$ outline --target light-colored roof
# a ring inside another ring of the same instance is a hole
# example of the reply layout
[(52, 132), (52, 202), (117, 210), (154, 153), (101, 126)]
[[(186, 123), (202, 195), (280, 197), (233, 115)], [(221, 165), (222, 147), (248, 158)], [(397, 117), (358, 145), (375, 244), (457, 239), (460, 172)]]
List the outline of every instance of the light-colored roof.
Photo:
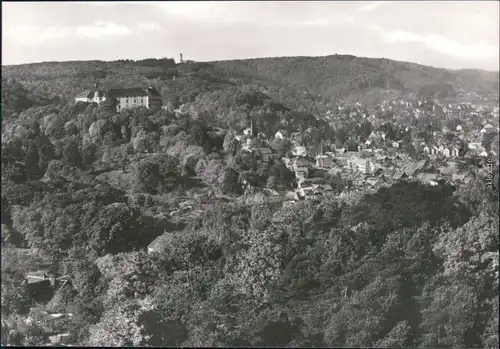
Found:
[(88, 99), (92, 98), (93, 94), (93, 91), (91, 90), (84, 90), (76, 96), (74, 97), (77, 98), (84, 98)]
[(262, 148), (258, 149), (260, 150), (261, 154), (271, 154), (273, 153), (271, 149), (267, 147)]
[(152, 249), (156, 251), (161, 249), (171, 244), (172, 240), (174, 239), (176, 234), (175, 234), (171, 232), (165, 232), (165, 233), (159, 236), (155, 239), (148, 245), (148, 249)]

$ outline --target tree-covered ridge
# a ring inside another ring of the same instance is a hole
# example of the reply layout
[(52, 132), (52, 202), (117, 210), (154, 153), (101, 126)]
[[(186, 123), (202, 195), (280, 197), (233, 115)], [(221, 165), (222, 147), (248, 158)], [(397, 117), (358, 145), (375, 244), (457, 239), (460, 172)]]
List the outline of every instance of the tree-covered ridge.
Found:
[[(499, 77), (498, 73), (467, 70), (453, 71), (386, 59), (365, 58), (345, 55), (335, 55), (322, 57), (286, 57), (253, 59), (215, 62), (219, 66), (260, 76), (265, 76), (272, 80), (306, 89), (311, 92), (325, 96), (333, 96), (339, 98), (347, 97), (351, 93), (378, 88), (408, 92), (422, 93), (426, 97), (455, 97), (460, 90), (482, 94), (489, 94), (493, 91), (498, 91), (498, 85)], [(452, 87), (451, 91), (447, 91), (448, 86)], [(440, 96), (440, 92), (449, 94)]]
[[(417, 94), (430, 98), (475, 99), (486, 97), (490, 98), (498, 93), (499, 73), (471, 70), (459, 70), (455, 71), (384, 59), (367, 58), (344, 55), (335, 55), (322, 57), (284, 57), (183, 64), (177, 64), (171, 59), (147, 59), (139, 61), (124, 60), (111, 62), (95, 61), (67, 62), (51, 62), (2, 67), (2, 77), (15, 77), (30, 90), (63, 96), (70, 99), (80, 92), (79, 88), (90, 88), (97, 79), (104, 85), (127, 87), (141, 85), (154, 85), (159, 91), (176, 89), (182, 104), (193, 99), (200, 93), (234, 85), (262, 83), (266, 88), (278, 86), (282, 88), (286, 87), (319, 96), (329, 102), (334, 102), (339, 98), (347, 100), (362, 100), (371, 104), (389, 96), (409, 96)], [(173, 84), (171, 79), (176, 76), (182, 78)], [(183, 78), (187, 74), (190, 78)]]

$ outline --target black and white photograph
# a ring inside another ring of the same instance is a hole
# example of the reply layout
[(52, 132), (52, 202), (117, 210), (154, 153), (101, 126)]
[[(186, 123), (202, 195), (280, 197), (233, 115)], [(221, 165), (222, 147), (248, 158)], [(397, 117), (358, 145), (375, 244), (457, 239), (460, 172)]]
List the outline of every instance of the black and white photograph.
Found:
[(500, 1), (308, 1), (2, 1), (1, 208), (1, 345), (27, 347), (208, 347), (437, 348), (499, 348), (499, 111)]

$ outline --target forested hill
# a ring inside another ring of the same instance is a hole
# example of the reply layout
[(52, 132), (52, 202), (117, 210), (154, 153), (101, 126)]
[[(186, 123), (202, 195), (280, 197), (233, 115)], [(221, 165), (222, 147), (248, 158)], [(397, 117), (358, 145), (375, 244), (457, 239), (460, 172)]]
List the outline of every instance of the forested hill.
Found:
[[(241, 85), (258, 85), (287, 107), (311, 112), (339, 99), (351, 102), (362, 102), (368, 105), (377, 103), (383, 99), (417, 96), (475, 102), (496, 99), (499, 91), (499, 73), (476, 70), (450, 70), (434, 68), (416, 64), (385, 59), (364, 58), (347, 55), (334, 55), (322, 57), (287, 57), (251, 59), (184, 64), (175, 64), (174, 59), (147, 59), (138, 61), (124, 60), (109, 62), (97, 61), (49, 62), (2, 67), (2, 90), (13, 90), (4, 88), (6, 78), (13, 78), (36, 96), (50, 96), (70, 100), (84, 88), (89, 88), (98, 79), (103, 85), (124, 87), (153, 85), (161, 92), (166, 103), (174, 94), (181, 104), (193, 101), (203, 93)], [(21, 91), (13, 95), (24, 95)]]
[(477, 94), (484, 97), (494, 93), (498, 94), (499, 86), (499, 73), (476, 70), (451, 70), (435, 68), (412, 63), (395, 61), (390, 59), (366, 58), (349, 55), (333, 55), (321, 57), (285, 57), (250, 59), (214, 62), (218, 66), (224, 68), (238, 71), (255, 76), (264, 77), (277, 82), (292, 85), (326, 97), (335, 96), (335, 97), (352, 99), (368, 92), (373, 92), (380, 89), (408, 93), (415, 93), (428, 97), (463, 97), (467, 93)]

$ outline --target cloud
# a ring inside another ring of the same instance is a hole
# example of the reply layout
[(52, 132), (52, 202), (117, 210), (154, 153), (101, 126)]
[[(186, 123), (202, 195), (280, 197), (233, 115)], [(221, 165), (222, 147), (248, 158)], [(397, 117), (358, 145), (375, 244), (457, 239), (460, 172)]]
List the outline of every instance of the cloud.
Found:
[(137, 22), (137, 27), (139, 30), (146, 31), (156, 31), (161, 29), (161, 26), (156, 23), (150, 22), (139, 22), (138, 24)]
[(99, 21), (89, 25), (79, 26), (55, 26), (44, 28), (32, 25), (13, 25), (2, 28), (6, 39), (14, 40), (28, 46), (35, 46), (43, 43), (49, 41), (79, 37), (84, 37), (94, 39), (99, 39), (109, 37), (127, 35), (133, 33), (130, 28), (111, 22), (105, 22)]
[(304, 21), (299, 24), (306, 26), (326, 26), (330, 24), (330, 22), (328, 19), (324, 18), (315, 20)]
[(368, 29), (369, 29), (375, 32), (380, 33), (383, 31), (382, 27), (379, 25), (371, 23), (367, 25)]
[(235, 5), (241, 6), (245, 4), (237, 4), (226, 2), (198, 1), (196, 2), (174, 1), (176, 2), (159, 2), (143, 3), (159, 8), (168, 14), (183, 18), (183, 19), (198, 20), (215, 20), (236, 21), (241, 20), (238, 11), (230, 11), (239, 9)]
[(131, 29), (125, 26), (110, 22), (97, 21), (91, 25), (80, 26), (76, 28), (76, 32), (81, 35), (87, 37), (94, 39), (99, 39), (111, 36), (120, 36), (127, 35), (132, 33)]
[(340, 14), (333, 15), (331, 20), (327, 18), (320, 18), (313, 20), (308, 20), (300, 22), (299, 25), (308, 26), (325, 26), (333, 24), (351, 24), (355, 22), (355, 18), (340, 13)]
[(479, 60), (492, 58), (498, 55), (498, 47), (483, 44), (465, 45), (438, 34), (432, 33), (434, 34), (421, 35), (405, 31), (396, 30), (388, 32), (382, 34), (382, 40), (388, 43), (415, 42), (419, 42), (431, 49), (447, 55), (453, 56), (457, 58)]
[(72, 33), (68, 27), (56, 26), (51, 27), (43, 29), (36, 26), (30, 25), (14, 25), (10, 26), (3, 27), (4, 36), (8, 39), (15, 40), (21, 42), (26, 45), (30, 46), (34, 46), (49, 40), (64, 39), (70, 37)]
[(359, 7), (359, 8), (356, 9), (356, 11), (361, 12), (372, 12), (378, 8), (379, 7), (388, 3), (391, 3), (388, 1), (378, 1), (376, 2), (372, 2)]

